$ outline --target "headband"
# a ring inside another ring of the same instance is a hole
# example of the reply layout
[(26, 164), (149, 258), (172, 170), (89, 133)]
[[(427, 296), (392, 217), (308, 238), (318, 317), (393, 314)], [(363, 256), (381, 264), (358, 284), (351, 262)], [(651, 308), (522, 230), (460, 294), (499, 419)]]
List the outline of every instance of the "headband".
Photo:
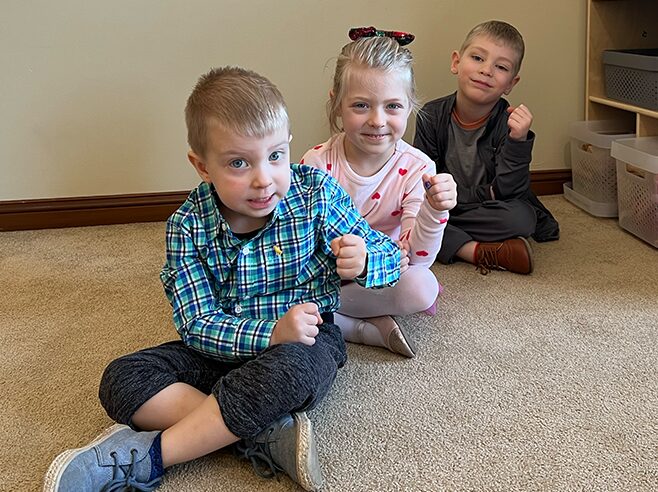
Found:
[(366, 37), (389, 37), (395, 39), (401, 47), (411, 43), (415, 38), (414, 34), (398, 31), (389, 31), (379, 30), (372, 26), (369, 27), (359, 27), (350, 29), (349, 34), (349, 38), (354, 41)]

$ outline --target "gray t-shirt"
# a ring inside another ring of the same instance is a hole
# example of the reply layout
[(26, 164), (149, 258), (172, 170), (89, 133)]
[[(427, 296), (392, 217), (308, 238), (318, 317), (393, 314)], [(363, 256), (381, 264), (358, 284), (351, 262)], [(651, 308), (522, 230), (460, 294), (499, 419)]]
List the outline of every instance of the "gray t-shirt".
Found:
[(472, 130), (466, 130), (459, 126), (454, 120), (454, 118), (450, 118), (446, 156), (446, 167), (458, 185), (473, 187), (479, 185), (486, 184), (485, 164), (479, 160), (477, 149), (477, 141), (485, 131), (486, 123), (479, 128)]

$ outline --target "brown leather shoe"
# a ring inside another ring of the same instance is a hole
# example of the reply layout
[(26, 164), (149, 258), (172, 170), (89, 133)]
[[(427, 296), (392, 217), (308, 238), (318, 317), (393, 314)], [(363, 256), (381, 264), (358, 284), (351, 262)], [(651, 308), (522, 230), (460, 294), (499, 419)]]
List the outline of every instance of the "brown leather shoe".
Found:
[(478, 243), (475, 252), (476, 265), (481, 274), (485, 275), (493, 269), (502, 270), (523, 274), (530, 274), (533, 270), (533, 265), (532, 250), (528, 241), (522, 237), (518, 237), (499, 242), (494, 242), (488, 243), (484, 242)]

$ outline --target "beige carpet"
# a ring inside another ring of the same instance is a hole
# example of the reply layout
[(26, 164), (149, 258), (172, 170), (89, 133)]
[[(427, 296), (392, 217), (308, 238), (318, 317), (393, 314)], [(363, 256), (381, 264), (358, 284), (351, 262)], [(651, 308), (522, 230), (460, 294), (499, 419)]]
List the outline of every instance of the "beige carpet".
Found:
[[(330, 397), (312, 414), (328, 491), (547, 490), (658, 490), (658, 251), (620, 229), (614, 219), (595, 219), (557, 196), (543, 198), (562, 225), (561, 241), (535, 245), (536, 271), (528, 277), (498, 271), (482, 277), (470, 265), (434, 266), (446, 288), (437, 317), (418, 315), (401, 320), (419, 347), (419, 357), (410, 361), (376, 348), (349, 345), (350, 362), (340, 373)], [(0, 233), (0, 491), (39, 491), (44, 472), (55, 455), (67, 448), (83, 445), (111, 423), (97, 401), (97, 384), (107, 362), (120, 355), (176, 337), (169, 308), (157, 277), (163, 258), (163, 223)], [(221, 452), (168, 471), (162, 491), (297, 491), (290, 479), (265, 480), (256, 476), (245, 462)]]

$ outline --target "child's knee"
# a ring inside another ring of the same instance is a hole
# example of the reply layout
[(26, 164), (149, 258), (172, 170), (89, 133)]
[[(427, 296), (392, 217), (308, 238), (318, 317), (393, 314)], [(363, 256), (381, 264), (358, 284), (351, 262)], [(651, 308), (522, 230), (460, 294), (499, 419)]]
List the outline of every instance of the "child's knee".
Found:
[(516, 235), (526, 237), (528, 237), (534, 233), (536, 228), (537, 219), (536, 214), (533, 208), (529, 206), (522, 208), (518, 210), (516, 219), (515, 223), (518, 229)]
[(509, 237), (520, 236), (527, 237), (534, 233), (537, 219), (534, 209), (526, 202), (515, 200), (505, 202), (503, 207), (496, 209), (494, 216), (490, 217), (492, 226), (501, 231), (508, 231), (505, 235)]
[(101, 404), (110, 418), (120, 423), (131, 425), (131, 419), (138, 408), (150, 398), (176, 381), (175, 377), (158, 369), (149, 358), (144, 356), (144, 352), (125, 355), (113, 361), (106, 367), (101, 378), (98, 394)]
[(126, 365), (126, 356), (111, 362), (104, 371), (100, 381), (98, 395), (101, 404), (110, 418), (120, 423), (127, 423), (130, 417), (125, 415), (121, 410), (122, 406), (120, 402), (121, 398), (119, 397), (120, 389), (124, 384), (124, 377), (128, 372)]
[(427, 310), (434, 304), (439, 294), (439, 284), (433, 272), (429, 269), (425, 267), (417, 266), (412, 265), (401, 277), (396, 288), (400, 289), (396, 296), (396, 298), (399, 303), (398, 309), (401, 314), (411, 314)]
[(215, 385), (212, 392), (218, 402), (225, 422), (229, 430), (239, 437), (246, 438), (258, 433), (262, 428), (286, 413), (309, 410), (316, 406), (326, 395), (334, 382), (337, 372), (338, 364), (331, 352), (320, 347), (309, 346), (298, 343), (275, 345), (261, 356), (230, 372)]

